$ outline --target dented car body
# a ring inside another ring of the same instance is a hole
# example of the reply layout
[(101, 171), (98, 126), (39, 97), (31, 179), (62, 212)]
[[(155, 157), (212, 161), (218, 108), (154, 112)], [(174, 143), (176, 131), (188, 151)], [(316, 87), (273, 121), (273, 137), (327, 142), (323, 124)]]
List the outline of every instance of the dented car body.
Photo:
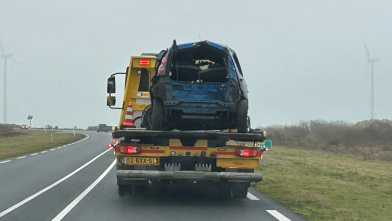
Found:
[(237, 57), (234, 51), (227, 46), (211, 42), (205, 41), (177, 45), (174, 40), (172, 47), (166, 50), (161, 51), (157, 57), (155, 74), (152, 80), (152, 85), (150, 89), (150, 93), (153, 106), (153, 130), (171, 129), (188, 130), (197, 130), (204, 129), (209, 130), (236, 129), (243, 133), (247, 131), (247, 117), (248, 103), (247, 86)]

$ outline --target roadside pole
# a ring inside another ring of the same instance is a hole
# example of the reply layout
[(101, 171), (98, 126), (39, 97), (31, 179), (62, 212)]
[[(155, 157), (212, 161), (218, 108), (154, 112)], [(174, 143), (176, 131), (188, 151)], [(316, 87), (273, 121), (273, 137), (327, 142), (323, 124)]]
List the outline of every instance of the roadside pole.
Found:
[(75, 128), (73, 128), (73, 133), (75, 138)]
[(53, 133), (51, 133), (51, 142), (53, 142)]

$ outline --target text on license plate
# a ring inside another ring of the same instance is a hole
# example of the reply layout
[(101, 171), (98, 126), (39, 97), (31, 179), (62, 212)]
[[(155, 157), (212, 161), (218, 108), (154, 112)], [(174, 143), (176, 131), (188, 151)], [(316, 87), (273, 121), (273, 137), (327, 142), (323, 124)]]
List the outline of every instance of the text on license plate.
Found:
[(146, 157), (122, 157), (121, 160), (122, 163), (125, 164), (148, 164), (159, 165), (159, 161), (158, 158)]

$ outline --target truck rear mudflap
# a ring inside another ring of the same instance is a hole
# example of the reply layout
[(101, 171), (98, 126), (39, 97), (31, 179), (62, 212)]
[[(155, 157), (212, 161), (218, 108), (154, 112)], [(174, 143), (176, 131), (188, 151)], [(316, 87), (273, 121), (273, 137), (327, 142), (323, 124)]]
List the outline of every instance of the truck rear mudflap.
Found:
[(213, 180), (218, 181), (225, 180), (231, 182), (236, 182), (240, 181), (247, 182), (257, 182), (262, 181), (262, 173), (252, 173), (230, 172), (214, 172), (192, 171), (157, 171), (135, 170), (117, 170), (117, 178), (132, 178), (159, 179), (182, 180)]

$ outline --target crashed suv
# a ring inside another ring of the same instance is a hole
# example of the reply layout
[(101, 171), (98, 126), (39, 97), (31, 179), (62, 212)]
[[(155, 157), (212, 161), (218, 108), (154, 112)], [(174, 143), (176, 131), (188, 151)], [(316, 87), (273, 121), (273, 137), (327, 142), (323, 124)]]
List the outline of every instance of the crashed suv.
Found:
[(150, 88), (150, 93), (152, 104), (152, 130), (169, 130), (173, 129), (186, 130), (212, 130), (235, 129), (240, 133), (245, 133), (248, 129), (248, 103), (247, 86), (236, 54), (232, 49), (227, 46), (207, 41), (177, 45), (175, 39), (171, 48), (163, 50), (158, 54), (155, 66), (155, 73), (152, 79), (152, 84)]

